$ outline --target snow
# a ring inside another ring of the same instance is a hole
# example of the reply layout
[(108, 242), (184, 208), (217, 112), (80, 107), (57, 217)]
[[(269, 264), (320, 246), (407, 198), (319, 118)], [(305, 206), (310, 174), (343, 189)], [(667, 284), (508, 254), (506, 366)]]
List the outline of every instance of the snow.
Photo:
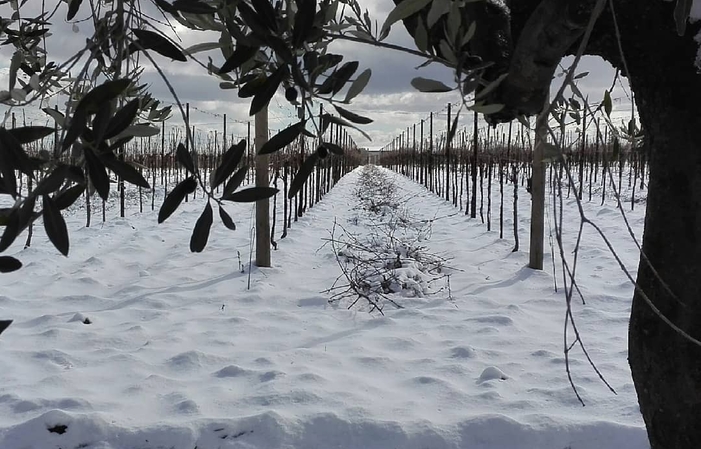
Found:
[[(571, 353), (572, 375), (586, 406), (582, 408), (568, 382), (563, 358), (564, 299), (561, 291), (555, 292), (551, 262), (542, 273), (527, 268), (528, 252), (512, 252), (510, 213), (505, 220), (505, 239), (405, 177), (380, 168), (381, 184), (395, 186), (387, 203), (372, 211), (360, 183), (364, 172), (361, 167), (347, 175), (294, 225), (272, 254), (273, 268), (252, 268), (247, 289), (252, 206), (226, 205), (240, 230), (232, 232), (216, 222), (207, 248), (201, 255), (188, 253), (189, 234), (203, 206), (202, 199), (191, 200), (162, 225), (156, 225), (156, 213), (129, 210), (123, 220), (110, 208), (104, 225), (94, 216), (91, 228), (84, 228), (85, 214), (77, 207), (67, 218), (72, 239), (70, 258), (60, 257), (37, 225), (32, 248), (23, 250), (19, 241), (5, 254), (18, 256), (26, 267), (0, 278), (0, 317), (16, 321), (0, 338), (0, 449), (155, 449), (302, 448), (639, 449), (649, 447), (627, 363), (626, 337), (632, 290), (600, 239), (588, 231), (578, 266), (580, 284), (588, 302), (572, 305), (591, 356), (618, 394), (611, 393), (579, 352)], [(345, 295), (330, 303), (341, 266), (355, 267), (351, 257), (334, 255), (348, 240), (383, 245), (402, 243), (395, 286), (386, 291), (373, 284), (364, 292), (382, 307), (383, 315), (362, 299), (349, 310), (353, 298)], [(634, 272), (639, 255), (613, 203), (585, 202), (585, 210), (606, 232), (626, 264)], [(520, 189), (520, 248), (528, 248), (528, 194)], [(643, 206), (628, 214), (637, 235), (643, 230)], [(566, 220), (574, 218), (574, 199), (566, 199)], [(445, 263), (429, 267), (421, 257)], [(568, 242), (574, 238), (575, 225), (565, 235)], [(405, 307), (397, 310), (389, 299)], [(507, 187), (505, 203), (512, 201)]]

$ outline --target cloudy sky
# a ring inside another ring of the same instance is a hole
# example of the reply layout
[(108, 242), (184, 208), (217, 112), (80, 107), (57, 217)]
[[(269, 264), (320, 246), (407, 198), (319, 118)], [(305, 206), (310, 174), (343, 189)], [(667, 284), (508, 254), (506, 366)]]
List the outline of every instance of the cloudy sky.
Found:
[[(402, 131), (428, 117), (431, 112), (435, 112), (435, 132), (446, 130), (446, 103), (458, 103), (459, 97), (455, 94), (425, 94), (415, 91), (409, 83), (412, 78), (420, 76), (451, 81), (451, 74), (447, 69), (434, 65), (419, 70), (415, 69), (424, 60), (403, 53), (347, 42), (335, 44), (332, 51), (344, 54), (347, 60), (358, 60), (360, 64), (359, 72), (369, 67), (374, 75), (364, 93), (355, 99), (349, 109), (375, 119), (374, 123), (362, 127), (373, 139), (368, 141), (358, 133), (351, 133), (359, 146), (374, 148), (383, 146)], [(237, 97), (235, 90), (220, 90), (218, 79), (196, 64), (175, 62), (156, 56), (175, 88), (182, 102), (189, 102), (191, 107), (191, 121), (202, 139), (213, 136), (214, 129), (222, 132), (224, 117), (226, 113), (228, 133), (245, 137), (248, 120), (248, 102)], [(54, 32), (47, 42), (50, 59), (61, 62), (77, 51), (92, 31), (91, 23), (87, 20), (89, 10), (86, 1), (74, 24), (65, 22), (66, 4), (60, 4), (58, 13), (53, 17)], [(591, 72), (580, 83), (580, 87), (595, 105), (602, 100), (604, 90), (610, 88), (615, 71), (600, 58), (585, 57), (577, 72)], [(270, 128), (274, 130), (285, 127), (296, 119), (295, 110), (278, 94), (270, 104)], [(167, 104), (173, 102), (173, 98), (153, 68), (146, 66), (143, 81), (148, 83), (153, 95)], [(358, 0), (381, 25), (394, 5), (392, 0)], [(619, 83), (613, 91), (614, 105), (620, 120), (631, 113), (627, 87)], [(184, 48), (205, 41), (216, 41), (218, 36), (187, 30), (177, 26), (178, 33)], [(7, 89), (10, 47), (0, 48), (0, 90)], [(395, 25), (387, 41), (413, 48), (413, 41), (401, 25)], [(37, 108), (24, 109), (28, 121), (37, 124), (45, 123), (48, 118)], [(41, 6), (41, 1), (30, 0), (23, 9), (23, 15), (27, 16)], [(198, 53), (199, 59), (206, 61), (206, 56), (212, 56), (215, 65), (221, 65), (224, 60), (220, 53)], [(11, 15), (10, 5), (0, 6), (0, 18)], [(169, 120), (169, 126), (183, 125), (178, 113)], [(143, 0), (143, 8), (153, 11), (151, 0)], [(46, 0), (47, 8), (59, 4), (58, 0)], [(52, 107), (66, 98), (54, 98), (49, 101)], [(464, 120), (464, 126), (470, 125), (472, 121)], [(564, 60), (563, 65), (567, 66), (570, 60)]]

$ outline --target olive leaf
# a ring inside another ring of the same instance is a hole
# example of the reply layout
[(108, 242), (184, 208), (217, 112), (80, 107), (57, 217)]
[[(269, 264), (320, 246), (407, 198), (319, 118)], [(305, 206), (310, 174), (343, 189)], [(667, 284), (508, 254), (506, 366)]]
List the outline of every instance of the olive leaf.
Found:
[(213, 213), (211, 205), (208, 201), (205, 208), (196, 223), (191, 236), (190, 245), (190, 252), (202, 252), (206, 246), (209, 237), (210, 231), (213, 221)]

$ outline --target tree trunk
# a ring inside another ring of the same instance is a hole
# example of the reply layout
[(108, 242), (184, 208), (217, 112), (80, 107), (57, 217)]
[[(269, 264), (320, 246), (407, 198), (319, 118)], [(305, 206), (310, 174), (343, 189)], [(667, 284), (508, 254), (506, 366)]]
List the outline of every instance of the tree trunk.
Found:
[[(643, 250), (661, 277), (678, 299), (672, 298), (644, 260), (640, 262), (637, 281), (642, 290), (666, 317), (696, 339), (701, 339), (701, 133), (701, 112), (701, 79), (694, 64), (698, 45), (692, 40), (699, 27), (688, 28), (686, 38), (676, 37), (671, 4), (652, 0), (620, 12), (624, 49), (628, 62), (632, 87), (637, 97), (637, 104), (651, 154), (650, 173)], [(634, 296), (629, 329), (629, 362), (652, 449), (685, 449), (701, 447), (701, 348), (685, 339), (656, 316), (638, 291)]]
[[(693, 39), (699, 30), (699, 23), (687, 26), (685, 37), (677, 37), (674, 19), (674, 3), (660, 0), (618, 0), (614, 2), (627, 69), (620, 56), (611, 10), (606, 8), (598, 22), (586, 53), (602, 55), (628, 77), (634, 93), (650, 156), (650, 173), (643, 250), (663, 281), (673, 293), (673, 298), (641, 257), (637, 281), (640, 288), (634, 296), (629, 329), (629, 361), (641, 411), (652, 449), (680, 449), (701, 448), (701, 348), (682, 337), (656, 315), (644, 300), (641, 290), (667, 318), (697, 340), (701, 340), (701, 132), (701, 78), (694, 64), (699, 46)], [(513, 2), (512, 31), (514, 36), (520, 36), (520, 30), (532, 2)]]
[[(645, 260), (641, 259), (637, 279), (639, 287), (634, 296), (629, 329), (629, 362), (652, 449), (684, 449), (701, 448), (701, 348), (681, 336), (655, 314), (643, 298), (641, 290), (667, 318), (697, 340), (701, 340), (701, 131), (701, 76), (694, 65), (699, 45), (693, 40), (700, 27), (698, 22), (687, 26), (685, 37), (677, 37), (674, 16), (675, 2), (659, 0), (615, 0), (602, 12), (586, 52), (602, 56), (621, 70), (631, 83), (650, 154), (650, 174), (643, 251), (664, 282), (660, 281)], [(508, 120), (518, 113), (535, 114), (540, 108), (540, 103), (531, 101), (548, 92), (551, 76), (563, 51), (570, 53), (576, 49), (576, 43), (565, 51), (564, 44), (570, 45), (586, 23), (585, 19), (597, 2), (592, 0), (507, 0), (506, 4), (510, 9), (510, 34), (499, 31), (506, 22), (498, 19), (490, 23), (495, 31), (477, 37), (477, 42), (493, 42), (496, 48), (504, 50), (497, 67), (505, 67), (503, 60), (510, 57), (509, 77), (491, 94), (507, 105), (500, 113), (490, 116), (491, 121)], [(626, 67), (619, 52), (619, 44), (610, 5), (615, 5)], [(415, 35), (418, 22), (409, 20), (404, 23), (411, 35)], [(494, 51), (483, 51), (481, 56), (488, 58)], [(429, 14), (425, 8), (420, 14)]]
[[(653, 137), (647, 210), (643, 243), (643, 250), (666, 283), (679, 300), (672, 299), (647, 264), (641, 259), (638, 274), (638, 284), (660, 311), (677, 325), (696, 338), (701, 339), (701, 159), (700, 137), (691, 135), (701, 127), (700, 117), (660, 104), (648, 104), (640, 113), (650, 116), (647, 124)], [(701, 447), (701, 348), (687, 341), (657, 317), (643, 300), (640, 293), (635, 293), (629, 329), (629, 360), (642, 412), (647, 426), (652, 448), (686, 448)]]

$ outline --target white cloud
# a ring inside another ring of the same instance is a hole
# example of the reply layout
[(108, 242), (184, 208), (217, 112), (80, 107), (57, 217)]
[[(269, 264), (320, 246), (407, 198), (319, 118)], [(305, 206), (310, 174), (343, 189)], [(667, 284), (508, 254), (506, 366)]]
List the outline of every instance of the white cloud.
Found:
[[(446, 68), (433, 64), (420, 70), (414, 69), (424, 60), (404, 53), (351, 42), (337, 42), (329, 50), (344, 54), (347, 60), (359, 60), (361, 69), (372, 68), (373, 76), (365, 92), (354, 100), (348, 109), (375, 119), (374, 123), (362, 127), (374, 140), (368, 143), (359, 133), (351, 132), (359, 145), (376, 148), (385, 144), (401, 132), (427, 118), (429, 113), (444, 110), (448, 102), (459, 102), (457, 95), (420, 94), (409, 85), (412, 78), (418, 76), (440, 79), (447, 83), (451, 83), (452, 75)], [(191, 123), (204, 132), (223, 131), (223, 114), (227, 115), (227, 133), (246, 135), (249, 101), (238, 98), (236, 91), (219, 89), (219, 79), (197, 64), (173, 62), (156, 55), (157, 62), (161, 64), (182, 101), (191, 103)], [(65, 22), (65, 4), (54, 21), (56, 29), (47, 43), (51, 58), (60, 61), (65, 60), (82, 46), (91, 26), (90, 22), (81, 23), (79, 33), (71, 32), (71, 25)], [(578, 83), (594, 104), (600, 101), (604, 90), (609, 88), (613, 77), (613, 70), (599, 58), (584, 58), (579, 71), (590, 71), (589, 75)], [(271, 101), (270, 116), (271, 129), (279, 129), (296, 120), (295, 110), (279, 94)], [(145, 70), (143, 81), (149, 84), (153, 95), (167, 103), (173, 102), (172, 96), (154, 69), (141, 57)], [(197, 33), (174, 23), (179, 41), (185, 48), (200, 42), (217, 41), (217, 33)], [(392, 1), (360, 0), (380, 26), (394, 5)], [(413, 41), (400, 24), (395, 24), (387, 41), (413, 49)], [(11, 54), (7, 46), (0, 50), (0, 91), (7, 83), (6, 72)], [(630, 102), (622, 89), (618, 87), (611, 95), (621, 100), (613, 103), (618, 110), (630, 111)], [(198, 54), (198, 59), (206, 61), (211, 54), (215, 66), (223, 63), (222, 53), (215, 51)], [(37, 108), (27, 112), (27, 116), (43, 122), (46, 118)], [(436, 125), (436, 130), (445, 130), (445, 119), (441, 116)], [(176, 112), (169, 127), (183, 122)], [(471, 117), (463, 121), (465, 125), (471, 124)]]

